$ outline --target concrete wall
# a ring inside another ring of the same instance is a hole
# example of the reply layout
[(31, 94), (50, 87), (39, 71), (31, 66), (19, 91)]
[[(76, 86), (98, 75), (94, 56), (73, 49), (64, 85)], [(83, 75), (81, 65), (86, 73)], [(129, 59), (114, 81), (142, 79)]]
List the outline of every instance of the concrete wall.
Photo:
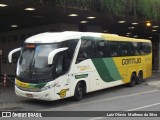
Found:
[(88, 25), (87, 27), (87, 31), (94, 32), (102, 32), (102, 28), (98, 26), (94, 26)]

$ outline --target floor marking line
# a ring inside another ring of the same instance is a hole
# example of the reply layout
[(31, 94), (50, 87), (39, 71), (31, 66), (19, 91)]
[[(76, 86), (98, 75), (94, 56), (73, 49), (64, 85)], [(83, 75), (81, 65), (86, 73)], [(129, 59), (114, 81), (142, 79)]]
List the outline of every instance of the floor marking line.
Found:
[(106, 117), (96, 117), (88, 120), (98, 120), (101, 119)]
[(155, 81), (157, 82), (149, 82), (146, 84), (151, 85), (155, 85), (160, 84), (160, 81)]
[(160, 102), (159, 102), (157, 103), (156, 103), (144, 106), (131, 109), (129, 110), (125, 110), (128, 111), (133, 111), (142, 109), (155, 106), (158, 105), (160, 105)]
[(116, 99), (128, 97), (140, 95), (144, 94), (151, 93), (159, 91), (160, 90), (155, 89), (157, 90), (153, 90), (139, 93), (132, 94), (119, 96), (114, 97), (110, 98), (108, 98), (100, 100), (89, 102), (87, 104), (98, 102), (108, 101), (111, 100), (115, 100)]
[[(158, 105), (160, 105), (160, 102), (159, 102), (157, 103), (156, 103), (144, 106), (132, 109), (128, 110), (124, 110), (127, 111), (133, 111), (142, 109), (152, 107)], [(103, 118), (106, 118), (104, 117), (96, 117), (88, 120), (99, 120)]]
[[(140, 95), (145, 94), (151, 93), (159, 91), (158, 89), (154, 89), (156, 90), (147, 91), (133, 94), (126, 95), (113, 97), (112, 98), (108, 98), (100, 100), (96, 100), (91, 102), (84, 103), (80, 103), (76, 104), (78, 103), (74, 104), (70, 104), (70, 105), (58, 108), (56, 107), (57, 108), (53, 108), (56, 110), (61, 110), (65, 108), (77, 106), (91, 104), (99, 102), (103, 102), (106, 101), (119, 99), (128, 97)], [(54, 109), (52, 108), (48, 109), (44, 110), (46, 109), (43, 110), (38, 110), (41, 111), (47, 111), (52, 110)]]
[[(160, 101), (159, 103), (152, 104), (140, 107), (128, 110), (124, 110), (126, 111), (130, 111), (139, 110), (145, 108), (154, 106), (159, 105), (160, 105)], [(90, 120), (99, 120), (107, 117), (97, 117), (89, 119)], [(154, 90), (150, 91), (142, 92), (141, 94), (143, 94), (155, 92), (160, 90)], [(137, 94), (132, 94), (132, 96), (135, 96)], [(139, 94), (141, 93), (137, 93)], [(130, 96), (130, 95), (129, 94), (129, 96)]]

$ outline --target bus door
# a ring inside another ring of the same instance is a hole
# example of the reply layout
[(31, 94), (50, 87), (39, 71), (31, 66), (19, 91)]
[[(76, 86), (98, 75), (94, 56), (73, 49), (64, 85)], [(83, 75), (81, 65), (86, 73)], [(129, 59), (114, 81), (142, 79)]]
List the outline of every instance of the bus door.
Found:
[(69, 75), (67, 73), (69, 66), (68, 68), (69, 64), (67, 62), (67, 56), (66, 52), (60, 52), (62, 53), (58, 53), (58, 54), (55, 59), (56, 59), (54, 64), (53, 67), (53, 74), (55, 74), (55, 85), (56, 83), (55, 90), (55, 99), (59, 99), (67, 97), (71, 96), (70, 95), (70, 84)]

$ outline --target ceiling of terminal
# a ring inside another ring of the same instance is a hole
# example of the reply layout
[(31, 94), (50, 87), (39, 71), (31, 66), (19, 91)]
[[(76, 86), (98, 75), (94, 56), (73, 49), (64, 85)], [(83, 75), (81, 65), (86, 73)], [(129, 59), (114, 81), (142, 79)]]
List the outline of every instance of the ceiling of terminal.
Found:
[[(2, 32), (9, 31), (26, 28), (43, 25), (45, 25), (57, 23), (65, 23), (82, 24), (89, 25), (87, 24), (102, 26), (104, 32), (122, 35), (125, 36), (129, 36), (141, 38), (155, 39), (159, 33), (160, 31), (159, 26), (156, 22), (152, 21), (150, 21), (152, 25), (150, 26), (146, 26), (147, 21), (141, 18), (140, 18), (135, 21), (134, 21), (130, 18), (124, 21), (118, 17), (112, 18), (109, 17), (103, 13), (99, 13), (94, 11), (88, 10), (83, 10), (72, 8), (65, 8), (61, 6), (56, 6), (51, 4), (43, 5), (39, 5), (35, 4), (32, 0), (18, 0), (10, 2), (10, 0), (0, 0), (0, 33)], [(26, 10), (26, 8), (33, 8), (36, 10), (30, 10)], [(8, 6), (3, 6), (3, 5), (7, 5)], [(91, 18), (86, 18), (89, 17)]]

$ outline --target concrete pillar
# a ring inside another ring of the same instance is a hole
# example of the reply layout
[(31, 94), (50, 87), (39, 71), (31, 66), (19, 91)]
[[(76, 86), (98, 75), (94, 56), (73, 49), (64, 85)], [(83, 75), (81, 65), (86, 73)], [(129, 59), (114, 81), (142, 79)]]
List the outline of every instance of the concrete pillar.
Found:
[[(1, 76), (1, 67), (2, 55), (2, 51), (3, 53), (2, 48), (2, 37), (0, 35), (0, 53), (1, 51), (0, 56), (0, 78)], [(0, 82), (1, 82), (1, 81), (0, 80)]]
[(160, 61), (160, 46), (159, 48), (160, 44), (160, 37), (157, 38), (152, 40), (152, 49), (153, 47), (152, 52), (152, 66), (153, 70), (157, 70), (155, 71), (160, 70), (160, 63), (159, 65)]
[(159, 65), (158, 70), (160, 70), (160, 34), (159, 36), (158, 47), (159, 47), (158, 52), (158, 57), (159, 55), (158, 60)]

